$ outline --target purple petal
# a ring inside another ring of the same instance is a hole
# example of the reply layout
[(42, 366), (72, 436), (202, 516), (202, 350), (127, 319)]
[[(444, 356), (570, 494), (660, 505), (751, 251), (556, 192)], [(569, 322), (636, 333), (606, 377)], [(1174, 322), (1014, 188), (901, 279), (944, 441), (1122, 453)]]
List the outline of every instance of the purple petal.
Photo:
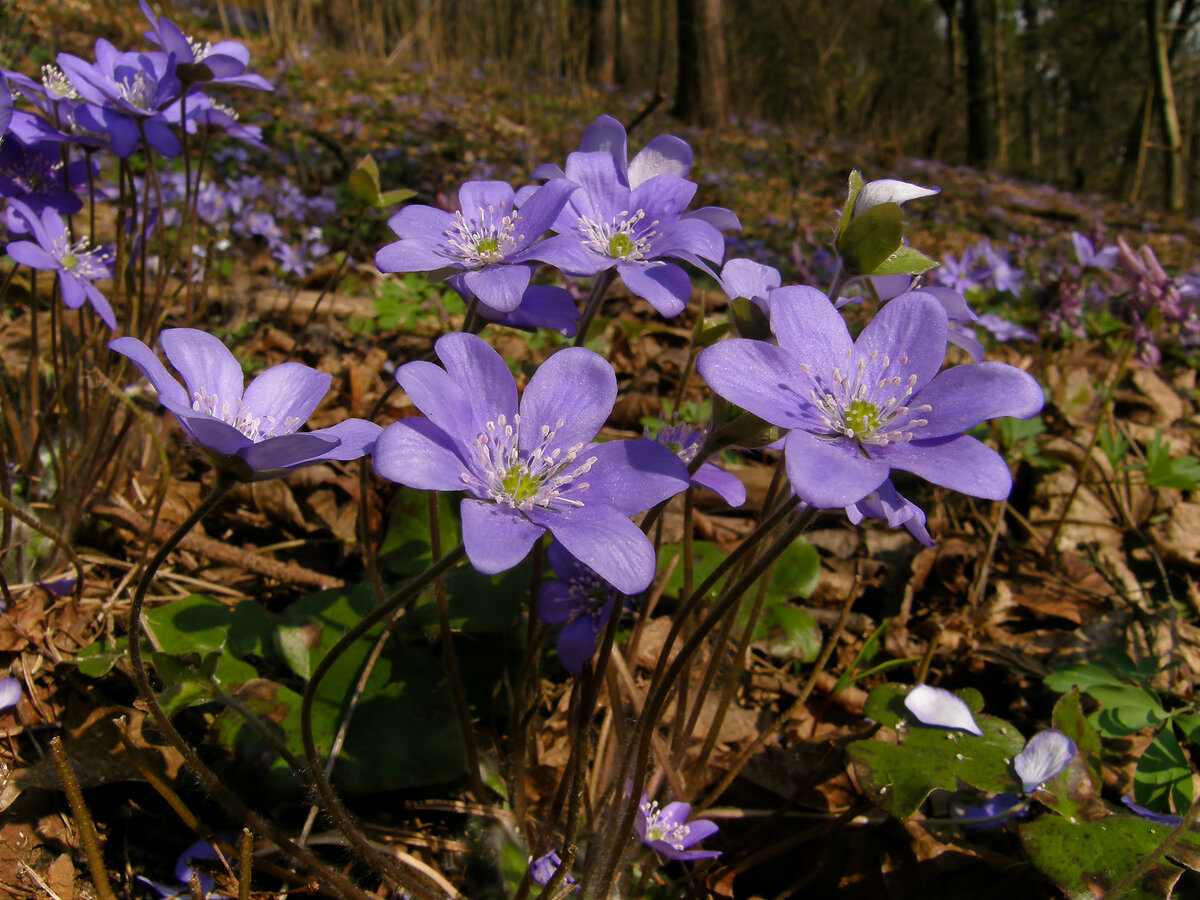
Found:
[(518, 409), (516, 385), (512, 375), (502, 357), (488, 343), (473, 335), (462, 333), (454, 333), (443, 336), (435, 343), (435, 350), (451, 380), (460, 386), (471, 411), (469, 419), (460, 424), (461, 433), (468, 435), (469, 440), (483, 433), (488, 422), (498, 422), (502, 414), (510, 423)]
[(671, 135), (660, 135), (649, 142), (628, 164), (628, 180), (631, 188), (635, 188), (642, 183), (662, 174), (669, 174), (681, 178), (686, 178), (692, 165), (693, 153), (689, 145), (683, 140)]
[(520, 305), (523, 295), (530, 282), (532, 271), (530, 267), (525, 265), (501, 265), (489, 265), (481, 270), (466, 271), (463, 276), (466, 286), (486, 305), (501, 312), (510, 312)]
[(387, 480), (420, 490), (459, 491), (464, 489), (462, 478), (466, 468), (450, 438), (429, 419), (411, 418), (394, 423), (381, 433), (375, 443), (372, 460), (376, 472)]
[[(333, 376), (298, 363), (286, 362), (267, 369), (254, 378), (246, 388), (242, 398), (243, 403), (255, 417), (261, 416), (264, 420), (259, 427), (264, 435), (279, 434), (286, 426), (287, 419), (297, 420), (291, 429), (306, 422), (330, 388)], [(272, 416), (276, 421), (272, 425), (265, 420)]]
[(594, 222), (611, 221), (623, 212), (627, 213), (635, 208), (630, 201), (631, 192), (622, 182), (623, 175), (618, 173), (613, 157), (608, 152), (583, 152), (577, 151), (567, 155), (566, 176), (583, 189), (572, 194), (569, 206), (574, 207), (578, 214)]
[(564, 178), (557, 178), (537, 188), (535, 192), (522, 200), (519, 207), (520, 211), (516, 239), (518, 248), (528, 247), (550, 228), (562, 211), (571, 195), (578, 189), (577, 185)]
[(1028, 419), (1038, 414), (1044, 405), (1044, 390), (1031, 375), (1012, 366), (994, 362), (955, 366), (940, 373), (914, 398), (913, 405), (926, 405), (933, 408), (924, 415), (930, 425), (912, 429), (915, 438), (920, 440), (960, 434), (989, 419), (1006, 416)]
[(913, 473), (935, 484), (972, 496), (994, 500), (1005, 500), (1012, 489), (1012, 478), (1006, 462), (998, 453), (975, 439), (964, 435), (956, 438), (896, 442), (873, 450), (874, 455), (889, 466)]
[(623, 125), (615, 118), (606, 114), (598, 117), (587, 127), (581, 140), (579, 150), (585, 152), (605, 151), (613, 157), (615, 167), (620, 171), (626, 171), (627, 147), (627, 134)]
[(811, 415), (808, 397), (812, 383), (801, 373), (798, 360), (785, 350), (765, 342), (746, 339), (729, 339), (700, 351), (696, 368), (712, 390), (725, 399), (772, 424), (786, 428), (818, 427), (820, 422)]
[(616, 261), (591, 250), (582, 243), (578, 233), (573, 230), (567, 233), (552, 236), (534, 245), (520, 257), (526, 261), (535, 260), (540, 261), (559, 269), (566, 274), (578, 277), (590, 277), (613, 266)]
[(9, 257), (19, 264), (38, 270), (55, 270), (60, 269), (61, 265), (58, 260), (37, 244), (29, 241), (17, 241), (8, 244), (5, 251)]
[(656, 564), (654, 550), (648, 538), (625, 515), (609, 506), (590, 502), (585, 507), (550, 510), (535, 507), (530, 513), (530, 519), (548, 529), (566, 550), (623, 593), (636, 594), (646, 589), (654, 579)]
[(427, 361), (415, 361), (400, 366), (396, 372), (395, 379), (421, 412), (441, 430), (465, 445), (470, 443), (483, 429), (485, 422), (476, 422), (464, 385), (457, 382), (441, 367)]
[(167, 358), (183, 378), (190, 398), (195, 399), (199, 392), (217, 397), (220, 412), (227, 403), (231, 415), (237, 416), (242, 397), (243, 375), (240, 364), (220, 339), (204, 331), (186, 328), (164, 330), (159, 338)]
[(949, 691), (924, 684), (920, 684), (913, 688), (905, 698), (904, 704), (920, 723), (928, 726), (959, 730), (963, 730), (978, 736), (984, 735), (975, 721), (967, 704)]
[(323, 453), (321, 458), (327, 460), (352, 461), (371, 453), (376, 442), (383, 431), (382, 427), (372, 422), (358, 418), (349, 418), (333, 426), (308, 432), (308, 434), (339, 440), (339, 444)]
[(1013, 762), (1015, 773), (1022, 783), (1022, 792), (1027, 793), (1033, 792), (1066, 769), (1075, 755), (1076, 747), (1075, 743), (1059, 730), (1046, 730), (1035, 735)]
[(440, 209), (425, 205), (410, 205), (402, 208), (388, 220), (388, 225), (401, 239), (415, 239), (431, 244), (441, 243), (444, 232), (452, 228), (455, 222), (453, 215)]
[[(643, 209), (658, 217), (677, 216), (684, 212), (694, 197), (698, 188), (696, 183), (668, 174), (658, 176), (637, 186), (632, 191), (629, 210)], [(695, 219), (694, 225), (712, 231), (716, 231), (706, 223)]]
[[(557, 449), (563, 453), (576, 444), (586, 444), (592, 441), (611, 413), (617, 394), (616, 376), (611, 366), (602, 356), (584, 348), (571, 347), (554, 354), (536, 370), (525, 389), (520, 402), (522, 425), (519, 448), (526, 454), (544, 442), (548, 453)], [(548, 438), (543, 438), (540, 431), (545, 426), (554, 434)]]
[(21, 683), (18, 679), (10, 677), (0, 679), (0, 710), (9, 708), (17, 705), (20, 701), (23, 695)]
[(931, 296), (915, 292), (900, 295), (884, 305), (861, 333), (855, 344), (855, 357), (866, 364), (864, 383), (873, 384), (885, 379), (899, 377), (906, 385), (915, 374), (914, 390), (919, 391), (937, 374), (945, 358), (947, 338), (947, 315), (941, 304)]
[(841, 508), (857, 502), (879, 487), (888, 476), (888, 464), (862, 455), (857, 441), (841, 438), (830, 439), (819, 437), (800, 429), (789, 432), (785, 439), (785, 460), (787, 472), (794, 491), (804, 502), (816, 508), (827, 509)]
[(87, 299), (87, 293), (82, 282), (78, 279), (60, 271), (58, 277), (62, 301), (69, 309), (79, 309)]
[(678, 315), (684, 310), (691, 295), (691, 284), (687, 273), (679, 266), (669, 263), (618, 263), (617, 269), (622, 281), (631, 293), (646, 300), (662, 315), (669, 318)]
[(741, 229), (741, 224), (736, 214), (730, 210), (722, 207), (703, 207), (683, 214), (685, 219), (697, 219), (705, 222), (720, 232), (728, 231), (736, 231)]
[(117, 327), (115, 314), (106, 297), (90, 282), (84, 281), (80, 284), (84, 294), (98, 316), (110, 329), (115, 331)]
[(378, 269), (384, 273), (428, 271), (454, 265), (461, 265), (460, 261), (442, 249), (442, 245), (423, 238), (412, 238), (400, 240), (384, 246), (376, 253), (375, 262)]
[(653, 242), (653, 252), (659, 256), (669, 256), (692, 262), (698, 257), (716, 262), (720, 262), (724, 255), (724, 239), (720, 232), (706, 222), (696, 218), (687, 217), (679, 220), (672, 225), (665, 225), (662, 229), (662, 237)]
[(798, 363), (806, 364), (813, 373), (824, 378), (829, 378), (834, 368), (846, 369), (854, 346), (844, 319), (826, 295), (811, 287), (789, 286), (773, 290), (769, 293), (771, 328), (781, 347), (789, 353), (794, 361), (790, 363), (800, 381), (799, 394), (807, 399), (812, 381), (800, 375)]
[(1177, 826), (1183, 821), (1183, 817), (1174, 815), (1157, 813), (1136, 803), (1130, 795), (1123, 795), (1121, 801), (1124, 805), (1139, 816), (1153, 822), (1173, 827)]
[(338, 447), (338, 438), (314, 432), (289, 434), (263, 440), (240, 449), (237, 454), (253, 471), (272, 478), (283, 470), (311, 463), (326, 458), (328, 453)]
[(746, 499), (746, 490), (744, 484), (733, 474), (711, 463), (703, 463), (692, 477), (692, 482), (713, 491), (732, 507), (742, 506)]
[(468, 498), (463, 500), (460, 506), (463, 530), (463, 541), (469, 561), (476, 570), (484, 574), (497, 574), (512, 568), (523, 560), (539, 536), (544, 533), (544, 528), (532, 523), (510, 508)]
[(567, 624), (559, 631), (556, 646), (560, 662), (567, 671), (574, 675), (580, 675), (594, 653), (597, 634), (595, 625), (591, 616), (584, 616)]
[(514, 192), (510, 185), (502, 181), (474, 181), (464, 183), (459, 190), (460, 209), (468, 222), (477, 217), (482, 218), (489, 216), (489, 208), (498, 212), (502, 207), (512, 208), (514, 204)]
[(713, 821), (701, 819), (696, 819), (686, 822), (690, 830), (686, 841), (689, 846), (699, 843), (715, 834), (719, 831), (719, 827)]
[(720, 279), (723, 287), (731, 299), (741, 298), (752, 299), (758, 297), (765, 298), (769, 292), (781, 286), (781, 275), (776, 269), (746, 258), (738, 258), (727, 261), (721, 271)]
[(543, 584), (539, 590), (536, 609), (539, 620), (546, 624), (558, 624), (567, 621), (570, 617), (579, 607), (578, 599), (572, 596), (570, 588), (564, 580), (553, 580)]
[(163, 364), (150, 348), (141, 341), (131, 337), (119, 337), (108, 344), (110, 349), (130, 359), (155, 388), (160, 398), (168, 400), (181, 407), (189, 407), (190, 403), (187, 392), (175, 378), (171, 376)]
[(196, 412), (187, 407), (179, 407), (164, 400), (162, 404), (172, 411), (196, 441), (219, 455), (232, 456), (255, 442), (231, 425), (202, 412)]
[(585, 455), (595, 457), (596, 461), (586, 478), (589, 487), (583, 496), (588, 503), (602, 503), (615, 509), (627, 516), (634, 516), (687, 489), (689, 482), (686, 467), (672, 451), (656, 442), (645, 440), (618, 440), (592, 447), (585, 451)]

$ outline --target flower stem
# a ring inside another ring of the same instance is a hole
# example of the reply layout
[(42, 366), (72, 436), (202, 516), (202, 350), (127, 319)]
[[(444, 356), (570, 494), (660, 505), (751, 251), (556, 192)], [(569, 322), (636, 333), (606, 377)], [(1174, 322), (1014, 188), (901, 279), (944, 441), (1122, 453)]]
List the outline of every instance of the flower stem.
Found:
[(326, 865), (307, 849), (298, 846), (248, 807), (200, 759), (174, 726), (160, 705), (147, 677), (141, 647), (142, 613), (148, 591), (160, 566), (197, 523), (214, 508), (236, 486), (237, 480), (222, 472), (212, 491), (164, 543), (147, 565), (138, 584), (130, 609), (128, 625), (129, 655), (134, 683), (161, 732), (182, 756), (186, 765), (209, 792), (223, 805), (257, 833), (265, 836), (286, 852), (344, 895), (359, 900), (371, 900), (372, 896), (360, 889), (339, 872)]
[(80, 787), (63, 746), (61, 737), (55, 736), (50, 743), (54, 765), (67, 797), (76, 826), (80, 841), (83, 845), (90, 875), (101, 900), (116, 900), (108, 875), (95, 826), (82, 794)]
[(579, 323), (577, 334), (574, 341), (574, 346), (584, 346), (591, 327), (605, 295), (615, 276), (614, 270), (610, 269), (597, 274), (594, 278), (589, 296)]

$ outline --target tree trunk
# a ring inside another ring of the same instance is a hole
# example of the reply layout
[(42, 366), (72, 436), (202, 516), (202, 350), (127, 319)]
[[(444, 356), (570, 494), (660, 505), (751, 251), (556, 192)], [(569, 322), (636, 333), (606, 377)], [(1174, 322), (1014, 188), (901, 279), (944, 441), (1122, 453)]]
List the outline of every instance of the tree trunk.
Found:
[(1164, 14), (1162, 0), (1146, 0), (1145, 9), (1151, 65), (1158, 103), (1158, 111), (1161, 118), (1169, 156), (1166, 168), (1166, 198), (1168, 207), (1172, 212), (1183, 213), (1186, 200), (1186, 162), (1184, 156), (1185, 147), (1183, 143), (1174, 91), (1167, 45), (1163, 35)]
[(618, 50), (620, 41), (618, 0), (590, 0), (589, 5), (591, 25), (589, 35), (589, 66), (596, 80), (603, 85), (618, 84)]
[(977, 0), (961, 0), (961, 23), (966, 64), (966, 92), (967, 164), (977, 167), (986, 167), (988, 162), (990, 138), (989, 134), (987, 68), (983, 43), (983, 33)]
[(696, 0), (677, 0), (677, 38), (678, 58), (675, 100), (671, 113), (674, 117), (686, 121), (696, 120), (700, 109), (701, 89), (699, 62), (700, 56), (699, 37), (696, 25)]
[(723, 0), (702, 0), (701, 32), (702, 36), (702, 67), (701, 114), (705, 124), (712, 125), (723, 124), (728, 115), (729, 93)]

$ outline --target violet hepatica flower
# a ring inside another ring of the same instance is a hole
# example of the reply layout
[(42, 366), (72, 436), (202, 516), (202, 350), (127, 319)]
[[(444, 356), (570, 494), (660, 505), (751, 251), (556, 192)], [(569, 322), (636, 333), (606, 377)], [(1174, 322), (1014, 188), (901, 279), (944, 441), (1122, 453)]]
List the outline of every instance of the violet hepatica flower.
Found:
[(193, 873), (197, 875), (200, 885), (202, 896), (209, 900), (225, 900), (225, 895), (214, 892), (215, 882), (212, 876), (195, 869), (194, 862), (214, 861), (219, 858), (216, 849), (210, 841), (198, 840), (186, 848), (177, 860), (174, 870), (175, 884), (162, 884), (138, 875), (138, 880), (151, 887), (165, 900), (172, 898), (185, 898), (189, 896), (190, 884)]
[(978, 727), (968, 706), (963, 700), (947, 690), (920, 683), (905, 696), (904, 705), (922, 725), (965, 731), (977, 736), (983, 736), (983, 732)]
[(562, 624), (557, 641), (558, 657), (564, 668), (574, 675), (579, 675), (593, 654), (596, 640), (610, 619), (619, 592), (595, 572), (566, 551), (557, 541), (547, 549), (547, 558), (558, 579), (545, 581), (540, 587), (537, 600), (537, 616), (544, 623), (553, 625)]
[(298, 432), (328, 391), (332, 376), (299, 363), (285, 363), (266, 369), (243, 388), (242, 366), (219, 338), (197, 329), (178, 328), (164, 330), (159, 337), (167, 358), (183, 378), (184, 386), (171, 375), (150, 348), (136, 338), (124, 337), (111, 341), (108, 347), (130, 359), (157, 390), (160, 403), (176, 416), (187, 434), (201, 446), (217, 466), (243, 481), (260, 481), (282, 476), (296, 468), (330, 460), (355, 460), (369, 453), (382, 429), (374, 423), (352, 417), (330, 427), (307, 432)]
[(591, 442), (611, 412), (617, 393), (615, 372), (603, 358), (585, 348), (567, 348), (553, 355), (536, 370), (519, 401), (514, 380), (500, 354), (476, 336), (457, 332), (440, 338), (434, 347), (445, 368), (420, 360), (399, 367), (395, 378), (427, 418), (408, 418), (393, 424), (380, 436), (372, 458), (377, 472), (386, 479), (418, 489), (468, 492), (461, 505), (464, 544), (468, 558), (478, 571), (493, 575), (520, 563), (539, 536), (549, 530), (567, 551), (625, 594), (643, 591), (655, 577), (655, 555), (650, 541), (630, 518), (688, 487), (686, 468), (672, 452), (648, 440)]
[(1084, 268), (1093, 268), (1101, 270), (1109, 270), (1116, 264), (1120, 248), (1116, 246), (1109, 246), (1097, 251), (1092, 242), (1088, 237), (1078, 232), (1071, 232), (1071, 238), (1073, 246), (1079, 265)]
[(139, 0), (141, 10), (151, 25), (151, 30), (144, 35), (166, 52), (174, 55), (181, 80), (192, 82), (200, 81), (272, 91), (271, 84), (259, 75), (244, 73), (249, 61), (249, 52), (243, 44), (228, 39), (214, 43), (197, 40), (186, 35), (170, 19), (156, 17), (145, 0)]
[(1013, 482), (1007, 465), (998, 453), (963, 432), (990, 418), (1000, 416), (1032, 417), (1041, 410), (1045, 398), (1035, 378), (1009, 365), (987, 362), (956, 366), (940, 372), (947, 346), (947, 315), (941, 303), (923, 293), (904, 294), (886, 303), (855, 341), (832, 303), (820, 291), (792, 286), (771, 292), (771, 326), (780, 346), (747, 339), (725, 340), (700, 352), (697, 368), (716, 393), (769, 423), (788, 430), (784, 440), (787, 473), (799, 498), (817, 508), (838, 508), (853, 505), (881, 486), (894, 468), (910, 472), (938, 485), (973, 496), (997, 500), (1007, 498)]
[(474, 181), (463, 184), (459, 192), (460, 209), (452, 214), (430, 206), (406, 205), (387, 222), (400, 239), (379, 249), (374, 261), (383, 273), (431, 271), (445, 269), (462, 270), (466, 287), (489, 307), (507, 313), (517, 308), (531, 280), (533, 255), (530, 250), (562, 210), (575, 185), (559, 178), (538, 188), (516, 209), (514, 191), (507, 183), (496, 181)]
[(57, 272), (63, 302), (71, 309), (80, 308), (86, 300), (109, 328), (115, 330), (117, 326), (114, 312), (106, 297), (94, 286), (93, 281), (112, 278), (112, 269), (105, 252), (99, 248), (90, 248), (86, 238), (72, 242), (66, 222), (54, 208), (47, 207), (38, 215), (26, 204), (18, 200), (10, 200), (10, 209), (23, 220), (34, 240), (10, 242), (5, 251), (15, 261), (34, 269)]
[(673, 802), (660, 809), (657, 801), (650, 801), (643, 793), (634, 822), (634, 828), (642, 842), (665, 858), (672, 860), (685, 861), (714, 858), (720, 856), (720, 851), (689, 850), (689, 848), (718, 832), (718, 826), (711, 821), (702, 819), (687, 821), (691, 811), (690, 803)]
[[(706, 436), (704, 430), (683, 422), (677, 422), (669, 425), (664, 423), (653, 439), (677, 455), (683, 463), (689, 467), (703, 445)], [(692, 484), (707, 488), (722, 498), (732, 507), (740, 506), (746, 499), (745, 487), (737, 477), (713, 463), (704, 462), (691, 477)]]
[(572, 276), (590, 277), (613, 268), (631, 293), (648, 301), (661, 314), (669, 318), (682, 312), (691, 296), (691, 282), (686, 270), (667, 259), (680, 259), (707, 270), (706, 260), (719, 263), (725, 250), (721, 232), (707, 221), (683, 215), (698, 186), (671, 173), (660, 174), (631, 188), (623, 182), (611, 153), (604, 151), (571, 153), (568, 157), (565, 175), (581, 188), (573, 193), (552, 228), (559, 233), (534, 247), (534, 256)]
[(846, 507), (845, 511), (851, 524), (858, 525), (865, 517), (885, 521), (890, 529), (903, 525), (915, 539), (927, 547), (935, 545), (926, 528), (926, 516), (923, 510), (899, 494), (889, 478), (874, 491), (856, 503)]
[(1030, 793), (1036, 790), (1066, 769), (1075, 755), (1076, 744), (1061, 731), (1051, 729), (1040, 732), (1030, 739), (1023, 751), (1013, 760), (1014, 771), (1021, 782), (1023, 793)]
[[(544, 887), (548, 884), (562, 863), (561, 857), (554, 849), (530, 863), (530, 877), (536, 883)], [(566, 874), (565, 879), (567, 885), (576, 885), (576, 879)], [(576, 887), (576, 891), (582, 890), (580, 887)]]

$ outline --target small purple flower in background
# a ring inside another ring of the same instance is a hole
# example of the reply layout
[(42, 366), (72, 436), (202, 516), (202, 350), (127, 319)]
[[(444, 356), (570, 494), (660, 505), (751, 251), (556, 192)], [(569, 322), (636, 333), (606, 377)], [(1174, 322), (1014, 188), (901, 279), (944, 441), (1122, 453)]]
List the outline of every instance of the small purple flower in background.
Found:
[(845, 508), (845, 512), (851, 524), (857, 525), (865, 518), (884, 520), (890, 529), (903, 525), (910, 534), (926, 547), (932, 547), (934, 543), (926, 528), (926, 516), (924, 511), (898, 493), (889, 478), (879, 488), (856, 503)]
[(983, 734), (976, 723), (967, 704), (949, 691), (920, 683), (905, 696), (904, 705), (922, 725), (965, 731), (982, 738)]
[(87, 238), (72, 243), (66, 222), (53, 208), (47, 207), (38, 215), (25, 203), (15, 199), (10, 201), (10, 209), (23, 220), (34, 241), (15, 241), (7, 245), (6, 252), (14, 261), (35, 269), (57, 272), (63, 302), (70, 309), (80, 308), (86, 300), (110, 329), (116, 330), (117, 325), (114, 311), (105, 296), (94, 286), (93, 281), (112, 277), (112, 270), (104, 251), (99, 248), (89, 249)]
[(1014, 771), (1022, 784), (1022, 792), (1029, 793), (1035, 791), (1066, 769), (1076, 754), (1076, 744), (1060, 731), (1051, 729), (1040, 732), (1030, 739), (1023, 751), (1013, 760)]
[(965, 294), (978, 284), (979, 276), (975, 269), (975, 258), (972, 248), (968, 248), (958, 257), (948, 253), (943, 256), (941, 265), (934, 273), (939, 283), (960, 294)]
[(721, 233), (706, 220), (683, 215), (698, 186), (668, 172), (632, 187), (624, 183), (611, 153), (604, 151), (570, 153), (566, 168), (567, 178), (578, 186), (552, 227), (558, 233), (532, 249), (531, 257), (554, 266), (571, 276), (590, 277), (613, 268), (631, 293), (648, 301), (661, 314), (669, 318), (682, 312), (691, 296), (691, 281), (686, 271), (666, 258), (683, 260), (708, 271), (705, 261), (719, 262), (725, 250)]
[(228, 900), (224, 895), (214, 892), (215, 881), (211, 876), (196, 870), (194, 866), (195, 862), (219, 860), (218, 852), (210, 841), (198, 840), (186, 848), (177, 860), (174, 870), (175, 884), (166, 885), (152, 881), (142, 876), (138, 876), (138, 880), (152, 888), (165, 900), (172, 898), (188, 898), (190, 889), (190, 884), (193, 873), (197, 875), (203, 897), (207, 900)]
[(978, 318), (978, 324), (985, 328), (999, 341), (1004, 342), (1017, 339), (1022, 340), (1036, 341), (1038, 337), (1035, 333), (1023, 327), (1009, 321), (996, 314), (986, 313)]
[[(87, 161), (77, 160), (69, 164), (64, 172), (61, 141), (40, 140), (27, 144), (17, 132), (16, 123), (28, 115), (18, 111), (13, 130), (0, 141), (0, 197), (21, 200), (37, 214), (50, 207), (65, 217), (82, 210), (83, 203), (74, 190), (86, 186)], [(6, 216), (9, 230), (23, 233), (24, 225), (9, 209)]]
[[(562, 863), (561, 857), (556, 851), (552, 850), (530, 863), (530, 877), (535, 883), (544, 887), (548, 884)], [(578, 882), (571, 876), (566, 874), (565, 879), (566, 884), (574, 885)], [(576, 887), (576, 891), (582, 890), (580, 887)]]
[(309, 432), (297, 432), (327, 393), (332, 379), (330, 375), (297, 363), (285, 363), (266, 369), (243, 388), (242, 366), (219, 338), (197, 329), (178, 328), (164, 330), (159, 337), (167, 358), (184, 379), (186, 388), (171, 376), (152, 350), (136, 338), (124, 337), (109, 342), (109, 347), (132, 361), (157, 390), (159, 402), (175, 415), (189, 436), (197, 442), (217, 466), (243, 481), (260, 481), (282, 476), (296, 468), (326, 461), (358, 459), (370, 452), (382, 429), (374, 423), (352, 417), (330, 427)]
[(1097, 252), (1092, 242), (1087, 236), (1077, 232), (1071, 232), (1071, 238), (1073, 246), (1079, 265), (1084, 268), (1094, 268), (1105, 271), (1109, 270), (1116, 264), (1119, 251), (1118, 246), (1108, 246)]
[(564, 668), (574, 675), (580, 675), (593, 654), (596, 640), (611, 616), (618, 593), (615, 588), (565, 550), (558, 542), (552, 542), (547, 551), (547, 558), (558, 579), (544, 582), (540, 588), (537, 600), (537, 616), (544, 624), (562, 624), (557, 640), (558, 657)]
[(1006, 251), (996, 249), (989, 241), (985, 240), (976, 246), (984, 267), (979, 276), (979, 281), (990, 281), (996, 291), (1019, 294), (1024, 277), (1024, 273), (1010, 263), (1009, 257)]
[(476, 336), (457, 332), (440, 338), (434, 347), (445, 368), (418, 360), (399, 367), (395, 378), (428, 419), (410, 418), (394, 423), (381, 435), (372, 457), (377, 473), (387, 479), (419, 490), (466, 491), (469, 496), (462, 501), (463, 540), (469, 560), (480, 573), (495, 574), (517, 565), (547, 529), (573, 555), (625, 594), (637, 594), (655, 578), (656, 562), (652, 543), (630, 518), (687, 488), (687, 470), (670, 450), (645, 440), (591, 443), (611, 412), (617, 393), (615, 372), (603, 358), (585, 348), (567, 348), (553, 355), (535, 371), (518, 403), (515, 381), (501, 355)]
[(11, 708), (16, 706), (20, 701), (23, 695), (21, 682), (17, 678), (7, 677), (0, 680), (0, 710)]
[(374, 259), (383, 273), (432, 271), (446, 268), (463, 271), (464, 284), (485, 304), (504, 313), (517, 309), (531, 280), (534, 243), (545, 233), (562, 210), (575, 185), (558, 178), (537, 189), (516, 208), (514, 191), (505, 181), (476, 181), (463, 184), (459, 192), (460, 209), (453, 214), (429, 206), (411, 205), (403, 208), (387, 222), (400, 239), (381, 248)]
[(657, 801), (650, 801), (643, 793), (634, 822), (634, 828), (642, 842), (665, 858), (678, 861), (686, 861), (715, 858), (721, 855), (719, 851), (690, 850), (686, 849), (715, 834), (719, 827), (711, 821), (702, 819), (687, 821), (691, 811), (690, 803), (673, 802), (660, 809)]
[[(690, 466), (703, 445), (706, 437), (704, 430), (682, 422), (662, 424), (653, 440), (674, 452), (686, 466)], [(691, 477), (692, 484), (707, 488), (722, 498), (732, 507), (741, 506), (746, 500), (745, 486), (736, 476), (712, 463), (704, 462)]]
[(1001, 416), (1033, 417), (1041, 410), (1045, 396), (1035, 379), (1015, 367), (986, 361), (940, 371), (946, 353), (947, 316), (937, 299), (915, 291), (887, 302), (856, 340), (851, 339), (845, 322), (825, 295), (809, 287), (786, 287), (772, 292), (771, 326), (780, 346), (744, 339), (725, 340), (700, 352), (696, 368), (716, 393), (771, 424), (788, 430), (784, 442), (787, 473), (797, 496), (817, 508), (843, 508), (857, 503), (885, 482), (893, 468), (908, 471), (941, 486), (986, 499), (1006, 499), (1013, 483), (1007, 464), (999, 454), (963, 432), (990, 418)]

